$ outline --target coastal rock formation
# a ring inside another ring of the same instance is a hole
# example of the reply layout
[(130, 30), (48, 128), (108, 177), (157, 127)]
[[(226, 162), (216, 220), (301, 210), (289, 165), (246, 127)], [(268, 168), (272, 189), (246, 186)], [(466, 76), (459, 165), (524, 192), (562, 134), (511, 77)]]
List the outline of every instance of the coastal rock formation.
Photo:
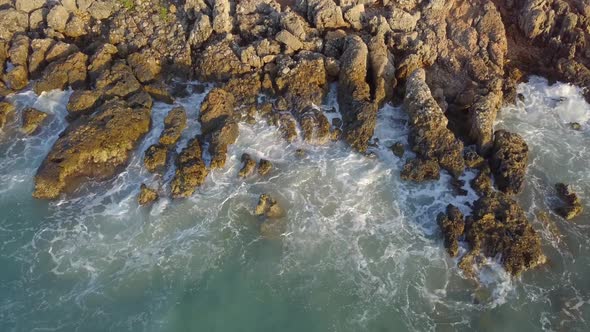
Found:
[(562, 201), (563, 205), (556, 208), (556, 212), (566, 220), (571, 220), (582, 214), (583, 210), (583, 206), (579, 197), (573, 190), (570, 185), (568, 185), (561, 183), (555, 185), (558, 196)]
[(241, 178), (244, 178), (249, 176), (254, 173), (254, 171), (256, 167), (256, 161), (248, 154), (244, 153), (241, 158), (243, 165), (239, 172), (238, 176)]
[(33, 108), (28, 108), (23, 111), (22, 118), (22, 124), (21, 129), (25, 134), (30, 135), (34, 134), (39, 128), (48, 116), (48, 114), (40, 111)]
[(193, 194), (197, 187), (203, 184), (209, 172), (202, 158), (202, 153), (201, 144), (198, 138), (196, 137), (190, 141), (177, 158), (176, 163), (176, 171), (174, 177), (171, 182), (171, 196), (174, 198), (185, 198), (189, 197)]
[(498, 130), (494, 136), (494, 142), (492, 154), (490, 162), (496, 184), (500, 190), (508, 194), (516, 194), (521, 191), (524, 185), (524, 181), (528, 164), (528, 147), (525, 141), (520, 135), (502, 130)]
[(14, 114), (15, 110), (15, 106), (13, 104), (6, 102), (2, 101), (1, 103), (0, 101), (0, 130), (2, 129), (11, 118)]
[(258, 203), (255, 209), (254, 214), (258, 216), (264, 216), (270, 219), (275, 219), (284, 216), (284, 211), (282, 207), (277, 203), (277, 201), (267, 194), (261, 194)]
[[(464, 172), (465, 164), (463, 157), (463, 144), (447, 127), (448, 121), (441, 109), (433, 98), (426, 82), (425, 71), (421, 69), (417, 69), (408, 78), (406, 85), (406, 93), (404, 101), (405, 109), (409, 116), (410, 120), (410, 142), (413, 151), (417, 153), (419, 157), (427, 161), (432, 160), (439, 164), (442, 168), (448, 171), (455, 177), (459, 176)], [(429, 163), (424, 163), (424, 165), (429, 165)]]
[(71, 124), (56, 142), (40, 167), (35, 178), (35, 188), (33, 194), (35, 198), (53, 199), (69, 189), (75, 189), (70, 187), (85, 178), (102, 179), (112, 176), (118, 169), (126, 164), (130, 154), (136, 146), (138, 142), (149, 130), (151, 122), (150, 109), (133, 109), (122, 101), (114, 100), (102, 106), (100, 110), (85, 122)]
[(465, 227), (465, 218), (459, 209), (452, 205), (448, 205), (445, 213), (439, 213), (437, 220), (438, 224), (444, 236), (444, 244), (448, 252), (451, 257), (456, 257), (459, 252), (459, 238), (463, 235)]
[(150, 204), (158, 200), (159, 196), (156, 190), (153, 189), (148, 187), (144, 184), (142, 184), (140, 188), (140, 192), (138, 196), (138, 203), (143, 206), (146, 205)]
[(169, 112), (164, 120), (164, 129), (161, 134), (158, 143), (152, 145), (145, 151), (144, 160), (144, 164), (147, 170), (152, 173), (163, 172), (167, 163), (170, 150), (175, 146), (186, 126), (187, 119), (185, 110), (181, 107), (176, 107), (169, 111)]

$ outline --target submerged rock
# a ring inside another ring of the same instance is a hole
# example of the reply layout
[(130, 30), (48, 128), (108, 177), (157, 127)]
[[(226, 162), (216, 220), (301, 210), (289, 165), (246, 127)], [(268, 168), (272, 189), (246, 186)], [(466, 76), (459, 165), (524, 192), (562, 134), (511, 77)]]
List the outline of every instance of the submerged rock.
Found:
[(250, 155), (246, 153), (244, 153), (241, 158), (243, 165), (239, 172), (238, 176), (241, 178), (244, 178), (249, 176), (252, 175), (256, 167), (256, 160), (252, 159)]
[(527, 166), (528, 166), (528, 146), (522, 137), (516, 133), (512, 133), (502, 130), (498, 130), (494, 136), (494, 141), (493, 150), (490, 162), (491, 168), (493, 172), (495, 181), (499, 189), (505, 193), (510, 194), (517, 194), (523, 189)]
[(130, 154), (140, 140), (149, 130), (151, 121), (150, 109), (133, 109), (121, 101), (111, 101), (102, 106), (100, 110), (85, 122), (71, 124), (56, 142), (38, 170), (35, 179), (34, 197), (44, 199), (54, 199), (64, 192), (74, 188), (86, 179), (104, 179), (113, 175), (126, 165)]
[(567, 220), (571, 220), (582, 214), (583, 210), (583, 206), (579, 197), (573, 190), (570, 185), (568, 185), (561, 183), (557, 183), (555, 186), (558, 196), (564, 204), (561, 206), (557, 207), (555, 211), (562, 217)]
[(258, 173), (260, 176), (264, 176), (268, 174), (272, 170), (273, 166), (271, 162), (265, 159), (261, 159), (259, 162), (258, 167)]
[(405, 149), (402, 143), (398, 142), (395, 142), (390, 148), (394, 155), (400, 158), (402, 158), (404, 154), (405, 150)]
[(150, 204), (158, 200), (159, 196), (156, 190), (153, 189), (148, 187), (144, 184), (142, 184), (140, 188), (140, 192), (138, 196), (138, 203), (143, 206), (146, 205)]
[(22, 120), (22, 125), (21, 129), (25, 134), (30, 135), (34, 134), (39, 128), (48, 116), (48, 114), (40, 111), (33, 108), (28, 108), (23, 111)]
[(262, 194), (260, 197), (254, 213), (258, 216), (265, 216), (266, 218), (275, 219), (284, 216), (284, 211), (282, 207), (277, 203), (277, 201), (267, 194)]

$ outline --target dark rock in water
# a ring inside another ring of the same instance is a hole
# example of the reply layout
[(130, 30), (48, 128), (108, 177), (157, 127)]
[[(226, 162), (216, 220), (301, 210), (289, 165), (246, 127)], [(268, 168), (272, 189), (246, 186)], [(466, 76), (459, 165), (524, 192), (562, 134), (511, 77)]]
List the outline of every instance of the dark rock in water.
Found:
[(339, 128), (334, 128), (331, 132), (330, 138), (331, 136), (331, 141), (336, 142), (340, 140), (342, 136), (342, 130)]
[(289, 142), (293, 142), (298, 137), (297, 130), (297, 123), (295, 119), (292, 114), (288, 113), (282, 113), (278, 115), (278, 123), (279, 129), (285, 139)]
[(505, 193), (510, 194), (517, 194), (523, 189), (527, 166), (528, 166), (528, 147), (525, 141), (520, 135), (502, 130), (495, 132), (493, 151), (490, 162), (491, 168), (498, 188)]
[(582, 128), (581, 124), (580, 124), (576, 122), (573, 122), (569, 124), (571, 129), (578, 131), (580, 131)]
[(486, 164), (481, 167), (479, 174), (471, 181), (472, 187), (481, 195), (485, 195), (494, 191), (491, 176), (491, 171), (489, 166)]
[(579, 197), (573, 190), (570, 185), (568, 185), (561, 183), (557, 183), (555, 186), (557, 193), (559, 197), (563, 202), (563, 206), (557, 207), (556, 212), (566, 220), (571, 220), (582, 214), (583, 210), (583, 206)]
[(4, 101), (0, 102), (0, 129), (2, 129), (11, 118), (14, 115), (15, 107), (14, 105), (8, 102), (2, 102)]
[(440, 169), (439, 165), (435, 160), (431, 159), (426, 160), (418, 158), (408, 160), (404, 166), (401, 172), (401, 178), (407, 181), (422, 182), (430, 180), (438, 180), (440, 177)]
[(97, 91), (91, 90), (75, 90), (70, 97), (69, 101), (67, 105), (67, 110), (71, 118), (76, 118), (81, 115), (85, 115), (89, 114), (94, 111), (97, 105), (100, 101), (100, 95)]
[(239, 172), (238, 176), (241, 178), (244, 178), (249, 176), (252, 175), (256, 167), (256, 162), (254, 159), (253, 160), (249, 154), (244, 153), (241, 158), (241, 160), (243, 163), (243, 165)]
[(453, 189), (454, 194), (457, 196), (466, 196), (468, 193), (468, 191), (462, 188), (465, 184), (465, 181), (456, 178), (452, 178), (451, 181), (451, 185)]
[(521, 102), (524, 102), (525, 101), (525, 97), (522, 93), (518, 93), (517, 95), (517, 99)]
[(157, 191), (153, 189), (148, 187), (144, 184), (142, 184), (140, 188), (140, 192), (138, 196), (138, 203), (143, 206), (150, 204), (156, 201), (159, 197)]
[(305, 150), (301, 149), (297, 149), (295, 152), (296, 157), (301, 159), (305, 158), (307, 154)]
[(260, 176), (264, 176), (266, 175), (272, 170), (273, 166), (271, 162), (265, 159), (261, 159), (259, 162), (258, 167), (258, 173)]
[(475, 202), (472, 215), (467, 218), (465, 229), (465, 238), (474, 254), (479, 253), (487, 257), (501, 257), (501, 261), (506, 271), (513, 275), (517, 275), (524, 271), (535, 267), (546, 262), (546, 258), (541, 249), (541, 240), (539, 235), (529, 223), (523, 210), (511, 197), (501, 192), (490, 192), (479, 199)]
[(71, 186), (80, 184), (82, 179), (103, 179), (111, 176), (127, 164), (130, 153), (135, 147), (139, 141), (149, 130), (151, 121), (150, 109), (133, 109), (121, 101), (111, 101), (102, 106), (98, 111), (85, 122), (71, 124), (56, 142), (38, 170), (35, 180), (35, 189), (32, 195), (37, 198), (50, 199), (56, 198), (66, 190), (73, 189)]
[(326, 143), (330, 141), (330, 124), (328, 120), (324, 114), (320, 111), (316, 109), (312, 108), (308, 108), (299, 115), (301, 129), (303, 134), (303, 140), (311, 144), (321, 145)]
[(264, 216), (271, 219), (279, 218), (284, 216), (284, 211), (281, 206), (277, 202), (277, 201), (267, 194), (262, 194), (259, 199), (259, 201), (255, 209), (255, 215), (260, 216)]
[(35, 83), (34, 88), (35, 93), (39, 94), (56, 89), (62, 90), (69, 86), (76, 89), (85, 87), (87, 75), (87, 64), (88, 56), (81, 52), (77, 52), (62, 60), (53, 62), (47, 66), (39, 80)]
[(168, 153), (169, 147), (163, 144), (154, 144), (149, 147), (145, 152), (144, 159), (144, 164), (147, 170), (152, 173), (163, 172), (165, 168), (168, 158)]
[(394, 155), (400, 158), (402, 158), (404, 154), (405, 150), (405, 149), (402, 143), (398, 142), (395, 142), (390, 148)]
[(411, 74), (406, 83), (406, 93), (404, 101), (405, 109), (409, 116), (411, 129), (410, 132), (410, 142), (413, 151), (417, 153), (422, 159), (433, 160), (443, 168), (450, 172), (454, 177), (458, 177), (464, 172), (465, 164), (463, 157), (463, 144), (447, 127), (448, 121), (441, 109), (433, 97), (427, 84), (424, 70), (418, 69)]
[(167, 115), (164, 121), (165, 128), (160, 136), (159, 143), (165, 145), (170, 146), (176, 144), (187, 125), (187, 117), (184, 108), (180, 107), (174, 107)]
[(25, 134), (30, 135), (34, 134), (39, 128), (48, 116), (48, 114), (40, 111), (33, 108), (28, 108), (23, 111), (22, 120), (22, 125), (21, 129)]
[(193, 194), (197, 187), (203, 184), (208, 174), (208, 171), (202, 158), (202, 154), (201, 145), (198, 138), (194, 137), (188, 144), (179, 155), (176, 161), (177, 168), (174, 177), (171, 182), (171, 196), (174, 198), (185, 198), (189, 197)]
[(341, 118), (333, 118), (332, 122), (332, 126), (336, 128), (341, 128), (343, 123)]
[(437, 218), (438, 225), (440, 227), (444, 237), (444, 243), (450, 256), (455, 258), (458, 254), (459, 248), (458, 243), (460, 238), (463, 234), (465, 227), (465, 223), (464, 216), (458, 208), (449, 204), (446, 209), (446, 213), (440, 213)]

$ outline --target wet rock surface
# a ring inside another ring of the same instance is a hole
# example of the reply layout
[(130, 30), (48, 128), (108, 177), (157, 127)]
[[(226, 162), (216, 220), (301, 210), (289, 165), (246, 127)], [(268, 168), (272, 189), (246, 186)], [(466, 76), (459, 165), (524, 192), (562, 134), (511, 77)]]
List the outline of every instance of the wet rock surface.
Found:
[(171, 196), (174, 198), (184, 198), (189, 197), (193, 194), (197, 187), (203, 184), (209, 172), (202, 158), (202, 153), (201, 144), (198, 138), (196, 137), (190, 141), (177, 158), (176, 163), (176, 169), (174, 177), (171, 182)]
[(40, 111), (33, 108), (28, 108), (23, 111), (22, 120), (22, 124), (21, 129), (24, 133), (28, 135), (32, 135), (36, 133), (40, 128), (40, 127), (48, 116), (48, 114)]
[(495, 132), (492, 156), (490, 162), (496, 184), (500, 190), (508, 194), (517, 194), (523, 189), (527, 166), (528, 166), (528, 147), (525, 141), (520, 135), (501, 130)]
[(583, 206), (580, 198), (570, 185), (568, 185), (561, 183), (557, 183), (555, 186), (556, 191), (559, 198), (562, 202), (562, 205), (556, 208), (555, 211), (562, 217), (567, 220), (571, 220), (577, 217), (582, 214), (583, 210)]
[(151, 204), (157, 200), (158, 200), (159, 196), (156, 190), (150, 188), (144, 184), (142, 184), (140, 188), (140, 192), (138, 196), (138, 203), (143, 206)]

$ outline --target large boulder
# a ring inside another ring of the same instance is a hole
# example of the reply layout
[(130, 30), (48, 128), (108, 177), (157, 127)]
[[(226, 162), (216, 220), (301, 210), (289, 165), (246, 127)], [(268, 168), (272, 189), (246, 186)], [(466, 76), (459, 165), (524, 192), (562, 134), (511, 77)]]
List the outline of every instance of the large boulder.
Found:
[(236, 106), (235, 99), (232, 94), (222, 89), (218, 88), (211, 90), (201, 105), (200, 112), (201, 131), (205, 136), (222, 127), (224, 123), (232, 117)]
[(493, 172), (496, 185), (503, 192), (509, 194), (517, 194), (523, 189), (528, 162), (528, 146), (523, 138), (518, 134), (509, 132), (502, 130), (497, 130), (494, 136), (494, 142), (492, 154), (490, 161), (491, 168)]
[(98, 180), (107, 178), (113, 175), (127, 164), (131, 152), (136, 146), (140, 139), (149, 131), (151, 120), (149, 109), (132, 109), (123, 102), (119, 101), (111, 101), (102, 106), (100, 110), (86, 121), (71, 124), (56, 142), (38, 170), (35, 179), (34, 197), (44, 199), (54, 199), (64, 192), (74, 189), (73, 187), (88, 179)]
[(463, 144), (447, 127), (448, 121), (441, 109), (433, 97), (425, 80), (425, 73), (423, 69), (418, 69), (411, 74), (406, 83), (406, 94), (404, 100), (404, 107), (409, 116), (410, 122), (410, 142), (412, 146), (412, 150), (418, 154), (421, 158), (426, 160), (431, 159), (439, 163), (440, 166), (450, 172), (453, 176), (458, 177), (463, 173), (465, 166), (463, 155)]
[(444, 244), (447, 249), (447, 251), (451, 257), (456, 257), (459, 252), (459, 239), (463, 234), (465, 227), (465, 218), (459, 209), (453, 205), (449, 204), (446, 209), (446, 213), (440, 213), (437, 218), (438, 224), (444, 237)]
[(139, 90), (142, 88), (141, 84), (136, 78), (131, 69), (124, 61), (116, 61), (111, 68), (102, 72), (96, 80), (96, 89), (98, 90), (107, 97), (126, 97)]

